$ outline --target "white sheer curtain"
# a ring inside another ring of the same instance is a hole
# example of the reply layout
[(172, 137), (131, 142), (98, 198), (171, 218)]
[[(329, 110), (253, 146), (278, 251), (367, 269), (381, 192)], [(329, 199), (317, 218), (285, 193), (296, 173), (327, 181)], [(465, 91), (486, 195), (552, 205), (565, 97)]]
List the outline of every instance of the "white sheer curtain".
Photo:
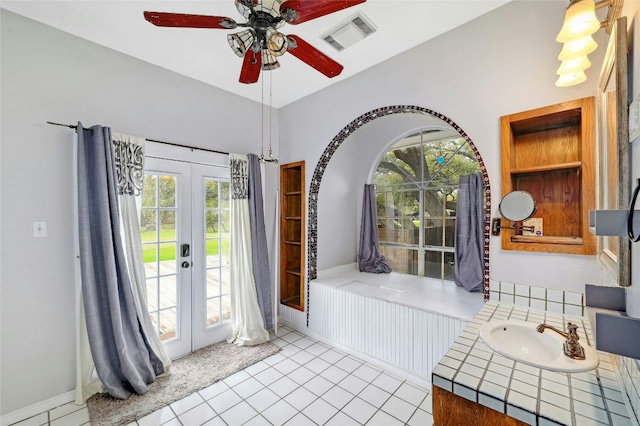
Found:
[(141, 325), (148, 337), (150, 346), (163, 363), (165, 373), (167, 372), (171, 362), (161, 342), (148, 312), (146, 281), (140, 233), (139, 219), (141, 214), (142, 192), (144, 177), (144, 150), (145, 138), (126, 135), (112, 131), (113, 146), (115, 150), (116, 174), (118, 179), (122, 238), (126, 254), (127, 266), (129, 271), (137, 315), (142, 321)]
[[(148, 344), (162, 362), (166, 374), (171, 362), (163, 347), (148, 313), (145, 275), (139, 224), (142, 189), (144, 178), (144, 138), (112, 132), (112, 140), (115, 157), (115, 172), (118, 184), (118, 198), (120, 210), (121, 236), (126, 257), (126, 264), (130, 278), (135, 307), (140, 324), (149, 340)], [(89, 345), (80, 276), (79, 260), (76, 269), (76, 304), (77, 314), (76, 329), (77, 333), (76, 346), (76, 383), (75, 400), (76, 404), (83, 404), (93, 394), (106, 391), (96, 372)], [(76, 249), (79, 253), (78, 235), (76, 234)], [(77, 162), (77, 142), (75, 156)]]
[(231, 223), (230, 238), (230, 278), (231, 292), (232, 334), (226, 341), (242, 346), (256, 345), (269, 341), (269, 335), (263, 325), (263, 320), (257, 299), (256, 287), (252, 269), (251, 234), (249, 218), (248, 185), (248, 156), (230, 153), (229, 157), (230, 171), (230, 219)]

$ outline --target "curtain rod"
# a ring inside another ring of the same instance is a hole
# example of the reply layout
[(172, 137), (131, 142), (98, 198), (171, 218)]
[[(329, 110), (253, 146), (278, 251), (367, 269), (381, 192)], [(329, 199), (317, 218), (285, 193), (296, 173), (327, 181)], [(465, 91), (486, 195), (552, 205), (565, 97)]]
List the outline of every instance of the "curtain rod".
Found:
[[(172, 146), (194, 150), (197, 150), (214, 153), (225, 155), (227, 155), (230, 153), (221, 151), (210, 149), (191, 146), (169, 142), (151, 139), (145, 138), (146, 141), (158, 143)], [(77, 125), (65, 124), (48, 121), (47, 120), (47, 124), (66, 127), (73, 129), (77, 131)]]

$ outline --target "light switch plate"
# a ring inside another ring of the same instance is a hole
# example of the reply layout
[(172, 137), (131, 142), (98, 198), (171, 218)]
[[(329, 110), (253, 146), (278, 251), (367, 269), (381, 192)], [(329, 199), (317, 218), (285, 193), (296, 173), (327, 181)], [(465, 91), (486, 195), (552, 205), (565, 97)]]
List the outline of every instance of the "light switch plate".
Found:
[(33, 235), (34, 238), (42, 238), (47, 236), (47, 223), (42, 221), (38, 222), (34, 222), (32, 223)]

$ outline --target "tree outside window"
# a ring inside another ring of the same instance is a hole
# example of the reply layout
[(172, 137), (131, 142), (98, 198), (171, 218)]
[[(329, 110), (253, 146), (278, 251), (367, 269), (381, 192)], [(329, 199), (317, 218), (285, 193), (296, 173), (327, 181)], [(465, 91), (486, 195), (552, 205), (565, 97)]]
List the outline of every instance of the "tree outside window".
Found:
[(459, 177), (480, 172), (480, 166), (473, 151), (467, 142), (454, 131), (439, 129), (425, 129), (400, 140), (383, 156), (376, 170), (374, 178), (377, 196), (378, 227), (381, 250), (390, 263), (394, 271), (414, 275), (453, 280), (454, 260), (455, 223)]

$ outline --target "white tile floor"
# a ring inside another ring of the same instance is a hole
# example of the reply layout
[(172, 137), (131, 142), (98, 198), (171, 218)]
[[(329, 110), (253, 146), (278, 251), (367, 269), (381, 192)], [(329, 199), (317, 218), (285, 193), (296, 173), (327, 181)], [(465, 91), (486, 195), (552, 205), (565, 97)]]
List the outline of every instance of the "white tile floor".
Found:
[[(421, 388), (354, 357), (281, 326), (277, 334), (271, 336), (273, 342), (282, 348), (280, 352), (221, 381), (144, 417), (128, 426), (257, 425), (380, 425), (389, 426), (406, 424), (423, 426), (433, 424), (431, 396), (429, 390)], [(15, 426), (49, 425), (54, 426), (70, 426), (89, 425), (87, 406), (79, 407), (71, 403), (20, 422)]]

